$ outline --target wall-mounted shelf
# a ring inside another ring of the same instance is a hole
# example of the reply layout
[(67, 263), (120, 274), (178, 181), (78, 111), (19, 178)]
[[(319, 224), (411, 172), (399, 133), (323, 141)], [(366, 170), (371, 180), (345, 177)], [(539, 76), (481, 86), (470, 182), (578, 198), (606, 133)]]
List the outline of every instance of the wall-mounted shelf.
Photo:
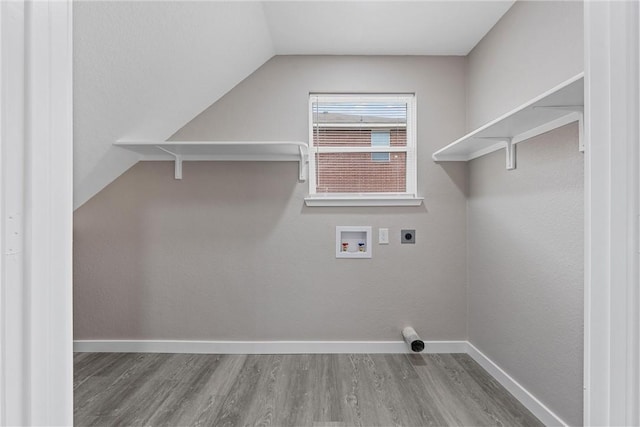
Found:
[(304, 182), (307, 176), (308, 154), (308, 146), (306, 142), (292, 141), (118, 141), (113, 145), (139, 153), (141, 161), (175, 160), (175, 179), (182, 179), (182, 161), (299, 161), (299, 179)]
[(515, 145), (536, 136), (575, 121), (579, 121), (579, 151), (585, 151), (582, 140), (584, 103), (583, 72), (537, 97), (508, 113), (494, 120), (435, 152), (432, 157), (435, 162), (452, 161), (468, 161), (487, 154), (504, 148), (506, 152), (506, 169), (515, 169), (516, 165)]

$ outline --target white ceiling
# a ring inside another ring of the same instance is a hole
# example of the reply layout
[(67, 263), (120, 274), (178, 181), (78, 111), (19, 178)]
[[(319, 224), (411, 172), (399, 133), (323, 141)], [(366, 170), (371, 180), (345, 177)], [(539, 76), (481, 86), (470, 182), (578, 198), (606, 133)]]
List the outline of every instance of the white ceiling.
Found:
[(135, 155), (112, 145), (116, 140), (154, 139), (165, 140), (203, 110), (216, 101), (273, 56), (280, 54), (420, 55), (466, 55), (512, 5), (514, 1), (324, 1), (196, 1), (74, 1), (74, 206), (80, 206), (138, 161)]
[(466, 55), (482, 38), (511, 6), (515, 1), (449, 1), (268, 1), (264, 3), (265, 14), (276, 54), (389, 55)]

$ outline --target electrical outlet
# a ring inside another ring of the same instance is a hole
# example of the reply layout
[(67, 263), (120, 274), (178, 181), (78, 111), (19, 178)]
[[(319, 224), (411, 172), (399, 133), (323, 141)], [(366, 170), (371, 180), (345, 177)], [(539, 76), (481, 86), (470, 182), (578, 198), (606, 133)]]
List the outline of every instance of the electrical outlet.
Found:
[(411, 244), (415, 244), (415, 230), (413, 229), (404, 229), (402, 230), (401, 231), (401, 243), (405, 244), (406, 243)]

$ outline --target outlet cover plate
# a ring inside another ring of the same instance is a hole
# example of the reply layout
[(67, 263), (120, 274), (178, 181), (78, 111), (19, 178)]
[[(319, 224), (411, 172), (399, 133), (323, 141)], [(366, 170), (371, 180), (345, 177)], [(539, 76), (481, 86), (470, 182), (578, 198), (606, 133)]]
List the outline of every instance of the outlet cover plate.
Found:
[(404, 244), (415, 244), (415, 229), (402, 229), (401, 232), (401, 243)]

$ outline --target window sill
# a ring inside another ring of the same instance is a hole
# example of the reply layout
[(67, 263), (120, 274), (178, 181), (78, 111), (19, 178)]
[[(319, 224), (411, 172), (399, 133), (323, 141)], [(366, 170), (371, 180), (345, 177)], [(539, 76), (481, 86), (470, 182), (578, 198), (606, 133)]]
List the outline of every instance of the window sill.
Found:
[(338, 197), (334, 196), (309, 196), (304, 199), (307, 206), (313, 207), (358, 206), (420, 206), (425, 198), (420, 197), (402, 196), (382, 196), (346, 197), (342, 196)]

